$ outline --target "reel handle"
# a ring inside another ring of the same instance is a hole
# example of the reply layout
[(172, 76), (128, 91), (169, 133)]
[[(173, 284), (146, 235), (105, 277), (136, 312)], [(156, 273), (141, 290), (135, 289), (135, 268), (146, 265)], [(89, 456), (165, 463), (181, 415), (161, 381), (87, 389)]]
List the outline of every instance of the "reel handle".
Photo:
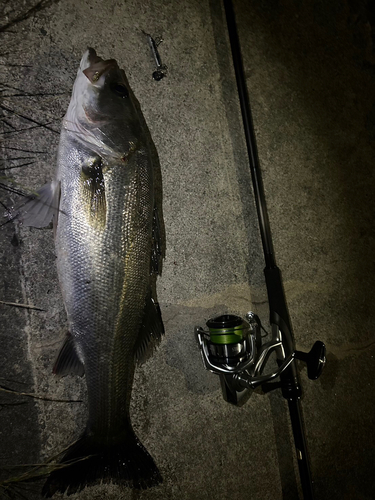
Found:
[(306, 363), (307, 367), (308, 377), (312, 380), (316, 380), (321, 374), (324, 367), (326, 363), (326, 347), (324, 343), (320, 341), (316, 341), (310, 351), (306, 353), (302, 351), (295, 351), (295, 357), (300, 360)]

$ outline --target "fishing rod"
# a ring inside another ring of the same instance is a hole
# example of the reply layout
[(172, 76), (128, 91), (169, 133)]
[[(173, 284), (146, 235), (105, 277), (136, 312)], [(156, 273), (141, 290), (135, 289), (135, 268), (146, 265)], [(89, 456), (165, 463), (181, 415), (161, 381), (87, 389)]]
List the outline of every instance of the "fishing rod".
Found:
[[(243, 122), (263, 250), (265, 262), (264, 274), (268, 297), (272, 340), (262, 344), (261, 333), (262, 326), (259, 317), (252, 312), (247, 313), (245, 319), (231, 314), (227, 314), (211, 319), (206, 323), (207, 330), (197, 326), (195, 330), (196, 337), (206, 369), (219, 375), (224, 399), (230, 403), (238, 405), (245, 400), (248, 392), (260, 386), (266, 392), (280, 388), (283, 396), (287, 400), (290, 414), (301, 484), (304, 500), (313, 500), (314, 496), (309, 460), (301, 409), (301, 399), (302, 393), (296, 360), (300, 360), (306, 363), (308, 376), (313, 381), (319, 377), (326, 362), (326, 349), (323, 342), (317, 340), (309, 352), (296, 351), (280, 270), (276, 264), (255, 136), (234, 12), (231, 0), (223, 0)], [(265, 373), (266, 364), (271, 354), (276, 354), (277, 368)]]

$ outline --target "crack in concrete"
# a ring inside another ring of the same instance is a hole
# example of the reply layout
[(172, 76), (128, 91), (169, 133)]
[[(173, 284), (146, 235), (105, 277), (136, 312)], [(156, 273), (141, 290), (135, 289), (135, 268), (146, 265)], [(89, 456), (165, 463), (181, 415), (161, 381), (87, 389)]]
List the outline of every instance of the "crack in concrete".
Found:
[(29, 18), (34, 14), (46, 8), (51, 5), (55, 1), (53, 0), (40, 0), (38, 3), (28, 10), (22, 14), (21, 14), (15, 18), (4, 25), (0, 27), (0, 33), (5, 31), (7, 30), (11, 27)]
[(353, 353), (358, 355), (366, 351), (369, 351), (375, 344), (375, 340), (368, 343), (359, 343), (355, 345), (348, 347), (343, 347), (346, 345), (338, 346), (327, 345), (327, 351), (331, 353), (339, 359), (343, 359), (349, 356)]

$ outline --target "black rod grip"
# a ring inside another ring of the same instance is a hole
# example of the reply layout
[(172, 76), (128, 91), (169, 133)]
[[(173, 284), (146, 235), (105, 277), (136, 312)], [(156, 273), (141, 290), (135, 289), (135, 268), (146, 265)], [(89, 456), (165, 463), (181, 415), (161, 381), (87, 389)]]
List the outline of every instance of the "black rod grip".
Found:
[(292, 336), (291, 325), (282, 281), (281, 270), (276, 266), (269, 268), (265, 267), (264, 271), (270, 312), (270, 323), (278, 325), (287, 337), (288, 339), (288, 347), (289, 351), (287, 355), (294, 351), (294, 344)]
[[(295, 350), (293, 335), (282, 282), (281, 270), (276, 266), (272, 268), (265, 268), (264, 271), (270, 311), (270, 323), (277, 325), (281, 333), (283, 345), (286, 357), (292, 354)], [(298, 399), (302, 396), (302, 391), (298, 375), (295, 361), (293, 361), (289, 367), (280, 375), (281, 385), (283, 396), (287, 399)], [(279, 359), (280, 365), (284, 359)]]
[(289, 410), (291, 421), (296, 452), (299, 471), (304, 500), (314, 500), (314, 494), (312, 482), (312, 478), (310, 469), (307, 445), (305, 436), (304, 427), (300, 404), (300, 399), (290, 399), (288, 402)]

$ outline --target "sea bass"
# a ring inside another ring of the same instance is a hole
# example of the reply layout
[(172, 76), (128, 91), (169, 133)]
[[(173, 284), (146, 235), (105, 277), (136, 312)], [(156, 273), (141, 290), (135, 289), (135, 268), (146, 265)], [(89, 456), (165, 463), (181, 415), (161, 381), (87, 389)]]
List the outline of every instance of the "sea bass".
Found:
[(162, 479), (153, 460), (136, 436), (130, 424), (129, 407), (135, 360), (143, 357), (149, 346), (159, 340), (163, 332), (163, 324), (153, 289), (153, 276), (160, 270), (161, 248), (159, 225), (155, 207), (153, 171), (149, 138), (137, 103), (130, 89), (124, 72), (113, 59), (103, 61), (91, 47), (82, 57), (69, 106), (62, 125), (55, 180), (40, 189), (37, 196), (26, 204), (20, 217), (24, 224), (43, 228), (53, 219), (58, 273), (69, 324), (69, 332), (54, 366), (54, 372), (62, 376), (71, 373), (86, 375), (89, 417), (86, 429), (80, 439), (67, 450), (62, 462), (75, 462), (50, 474), (42, 493), (48, 498), (58, 491), (72, 493), (89, 484), (107, 480), (143, 488), (159, 484)]

